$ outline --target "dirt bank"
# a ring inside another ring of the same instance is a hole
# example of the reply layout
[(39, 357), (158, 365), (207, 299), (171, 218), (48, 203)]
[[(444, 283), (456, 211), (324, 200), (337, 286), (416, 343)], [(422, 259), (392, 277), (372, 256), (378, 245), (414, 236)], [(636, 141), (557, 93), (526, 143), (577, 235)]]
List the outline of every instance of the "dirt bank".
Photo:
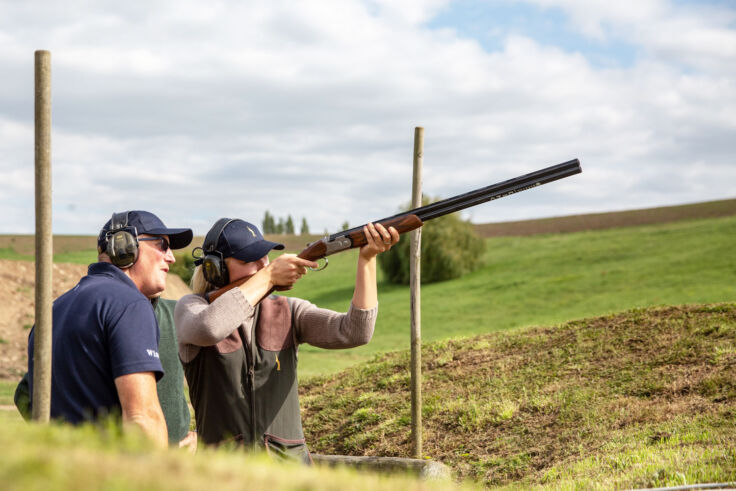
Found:
[[(35, 263), (26, 261), (0, 260), (0, 297), (4, 299), (0, 311), (0, 379), (9, 379), (13, 380), (26, 371), (27, 361), (26, 351), (28, 333), (34, 321), (35, 303)], [(74, 286), (87, 271), (87, 266), (75, 264), (64, 264), (54, 263), (53, 268), (53, 297), (57, 297)], [(164, 293), (165, 298), (177, 299), (191, 291), (178, 276), (170, 274), (167, 280), (167, 287)]]

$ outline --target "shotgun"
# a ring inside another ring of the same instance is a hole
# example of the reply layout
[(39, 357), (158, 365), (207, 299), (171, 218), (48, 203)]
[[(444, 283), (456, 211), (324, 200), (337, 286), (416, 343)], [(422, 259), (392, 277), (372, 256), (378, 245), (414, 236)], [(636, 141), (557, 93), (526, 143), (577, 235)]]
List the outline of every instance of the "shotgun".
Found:
[[(501, 198), (551, 182), (577, 174), (582, 172), (578, 158), (569, 161), (459, 195), (385, 218), (372, 223), (381, 223), (385, 228), (394, 227), (401, 235), (420, 227), (427, 221), (493, 200)], [(361, 247), (367, 243), (362, 226), (339, 232), (309, 244), (299, 253), (298, 257), (314, 261), (325, 258), (325, 265), (319, 269), (324, 269), (328, 263), (327, 256), (349, 249)], [(227, 291), (244, 283), (249, 278), (243, 278), (209, 293), (208, 298), (210, 303)]]

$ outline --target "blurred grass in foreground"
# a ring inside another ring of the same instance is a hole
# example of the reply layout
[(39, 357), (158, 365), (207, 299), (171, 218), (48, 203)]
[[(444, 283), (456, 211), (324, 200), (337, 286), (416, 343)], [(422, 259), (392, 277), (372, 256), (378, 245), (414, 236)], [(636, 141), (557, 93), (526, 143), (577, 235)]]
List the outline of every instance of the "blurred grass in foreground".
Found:
[(402, 491), (413, 490), (436, 490), (459, 488), (450, 481), (420, 482), (408, 476), (381, 476), (373, 474), (353, 472), (345, 469), (309, 468), (300, 465), (275, 462), (263, 455), (254, 456), (241, 451), (212, 450), (204, 449), (193, 456), (182, 450), (159, 451), (151, 449), (146, 441), (137, 433), (129, 432), (123, 434), (113, 425), (74, 427), (56, 424), (45, 426), (15, 421), (2, 410), (0, 420), (3, 430), (0, 434), (0, 481), (4, 490), (109, 490), (198, 490), (215, 488), (219, 491), (242, 489), (255, 490), (263, 489), (296, 490), (373, 491), (377, 489)]

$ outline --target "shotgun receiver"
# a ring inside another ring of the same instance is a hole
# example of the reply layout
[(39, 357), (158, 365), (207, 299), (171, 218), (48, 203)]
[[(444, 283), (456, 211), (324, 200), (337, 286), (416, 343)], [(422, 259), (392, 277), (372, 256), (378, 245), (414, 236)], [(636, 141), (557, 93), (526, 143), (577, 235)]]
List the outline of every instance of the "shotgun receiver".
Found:
[[(501, 198), (551, 182), (577, 174), (582, 172), (578, 158), (498, 183), (391, 216), (377, 221), (387, 228), (392, 226), (401, 234), (419, 228), (426, 221), (452, 213), (490, 201)], [(366, 244), (363, 226), (353, 228), (336, 233), (312, 243), (299, 253), (298, 257), (314, 261), (325, 258), (325, 265), (322, 269), (327, 266), (326, 256), (349, 249), (361, 247)], [(243, 284), (248, 278), (243, 278), (210, 293), (207, 298), (211, 302), (230, 289)]]

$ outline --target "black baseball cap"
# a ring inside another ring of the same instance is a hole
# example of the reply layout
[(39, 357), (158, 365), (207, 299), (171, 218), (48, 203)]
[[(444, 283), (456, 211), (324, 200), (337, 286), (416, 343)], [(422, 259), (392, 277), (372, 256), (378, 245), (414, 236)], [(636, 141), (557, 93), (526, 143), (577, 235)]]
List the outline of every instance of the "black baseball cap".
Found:
[(223, 258), (231, 257), (248, 262), (256, 261), (267, 255), (273, 249), (282, 250), (286, 247), (280, 243), (276, 243), (265, 239), (256, 225), (239, 219), (234, 219), (227, 224), (220, 234), (215, 247), (216, 250), (222, 253)]
[[(169, 236), (169, 242), (171, 249), (180, 249), (186, 247), (191, 243), (193, 236), (192, 230), (188, 228), (167, 228), (161, 220), (155, 215), (147, 211), (137, 210), (122, 212), (127, 214), (127, 224), (123, 229), (135, 229), (136, 235), (146, 234), (158, 236), (165, 235)], [(106, 250), (106, 235), (110, 230), (112, 219), (110, 219), (104, 225), (98, 237), (98, 249), (102, 251)]]

